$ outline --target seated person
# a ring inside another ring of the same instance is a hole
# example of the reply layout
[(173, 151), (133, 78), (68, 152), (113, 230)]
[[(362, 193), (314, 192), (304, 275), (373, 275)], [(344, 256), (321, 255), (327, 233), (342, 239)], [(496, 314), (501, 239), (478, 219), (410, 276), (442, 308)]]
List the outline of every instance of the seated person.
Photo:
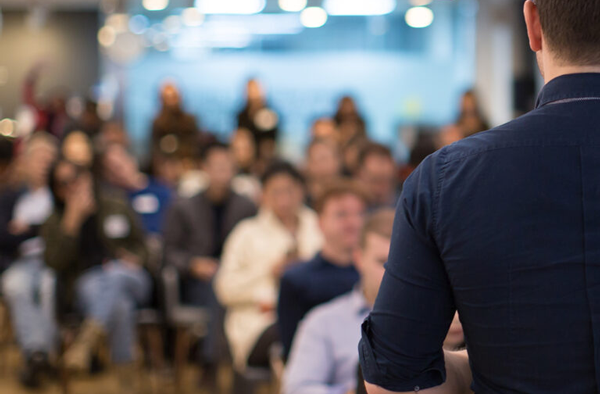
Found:
[(378, 209), (385, 208), (395, 208), (399, 194), (398, 188), (396, 164), (389, 148), (383, 145), (371, 143), (363, 147), (358, 158), (357, 170), (355, 175), (357, 180), (371, 195), (371, 201), (369, 209), (371, 212)]
[(354, 260), (360, 275), (360, 285), (353, 291), (318, 307), (311, 311), (302, 322), (296, 335), (284, 378), (283, 394), (340, 394), (353, 393), (357, 387), (358, 347), (362, 323), (369, 313), (375, 300), (384, 272), (384, 264), (387, 260), (394, 219), (394, 210), (385, 210), (376, 213), (367, 219), (361, 237), (360, 246), (354, 251)]
[(387, 261), (390, 245), (395, 213), (394, 209), (385, 209), (377, 212), (368, 218), (363, 229), (360, 244), (354, 255), (355, 264), (360, 274), (360, 285), (353, 291), (316, 308), (303, 320), (295, 337), (284, 379), (283, 394), (355, 394), (357, 389), (363, 390), (357, 379), (358, 357), (358, 345), (361, 335), (361, 325), (372, 309), (385, 271), (384, 265)]
[(278, 308), (278, 321), (285, 360), (289, 354), (293, 338), (299, 323), (306, 314), (315, 307), (352, 290), (360, 278), (353, 264), (353, 254), (359, 243), (360, 235), (369, 198), (358, 186), (349, 181), (338, 181), (325, 190), (315, 206), (319, 215), (319, 225), (323, 234), (324, 242), (321, 252), (308, 262), (293, 267), (286, 271), (281, 280)]
[(307, 200), (309, 206), (314, 207), (314, 206), (328, 185), (340, 178), (341, 174), (342, 166), (341, 158), (338, 146), (334, 141), (327, 139), (316, 139), (311, 142), (307, 149), (306, 156), (305, 174), (307, 182)]
[(209, 180), (207, 189), (193, 197), (180, 200), (174, 203), (167, 216), (164, 238), (165, 242), (165, 263), (178, 269), (182, 283), (182, 297), (185, 304), (210, 307), (212, 313), (210, 321), (211, 326), (203, 347), (203, 361), (205, 370), (214, 371), (218, 348), (217, 344), (222, 325), (220, 321), (222, 314), (221, 309), (216, 301), (212, 287), (212, 279), (218, 268), (225, 239), (239, 222), (256, 214), (256, 207), (252, 201), (234, 192), (231, 183), (235, 173), (235, 168), (232, 154), (227, 145), (215, 143), (205, 149), (202, 166)]
[(172, 191), (168, 186), (141, 172), (134, 157), (120, 144), (113, 143), (107, 145), (96, 159), (99, 178), (112, 187), (124, 192), (133, 210), (139, 214), (144, 228), (148, 234), (157, 235), (162, 232), (164, 219), (170, 203)]
[(285, 163), (273, 163), (262, 176), (263, 196), (259, 214), (240, 223), (232, 232), (225, 244), (220, 268), (215, 280), (215, 290), (219, 300), (227, 309), (225, 329), (234, 360), (236, 370), (243, 371), (247, 365), (261, 367), (269, 365), (269, 348), (278, 338), (275, 312), (280, 276), (288, 265), (296, 261), (312, 258), (321, 248), (322, 238), (316, 214), (304, 206), (304, 189), (303, 178), (292, 165)]
[(105, 198), (96, 191), (90, 171), (61, 159), (52, 170), (50, 181), (55, 203), (54, 212), (43, 227), (42, 232), (46, 245), (45, 262), (58, 273), (60, 299), (74, 301), (85, 318), (82, 328), (73, 345), (67, 349), (63, 359), (67, 368), (75, 372), (83, 372), (89, 365), (90, 357), (104, 336), (108, 337), (113, 362), (119, 366), (118, 370), (123, 383), (130, 384), (130, 378), (135, 375), (133, 368), (136, 327), (135, 322), (135, 308), (149, 301), (151, 290), (151, 280), (143, 267), (148, 258), (143, 232), (136, 219), (135, 213), (122, 201)]
[(55, 282), (53, 273), (45, 266), (43, 261), (44, 243), (40, 236), (40, 227), (52, 213), (53, 207), (52, 195), (48, 186), (48, 174), (58, 152), (58, 145), (54, 137), (43, 132), (37, 132), (26, 143), (22, 159), (22, 170), (23, 182), (19, 187), (3, 189), (0, 193), (0, 258), (10, 265), (2, 277), (2, 290), (10, 310), (14, 332), (25, 359), (25, 367), (21, 374), (21, 382), (28, 387), (37, 387), (40, 383), (40, 374), (48, 368), (52, 358), (56, 357), (57, 332), (53, 312)]

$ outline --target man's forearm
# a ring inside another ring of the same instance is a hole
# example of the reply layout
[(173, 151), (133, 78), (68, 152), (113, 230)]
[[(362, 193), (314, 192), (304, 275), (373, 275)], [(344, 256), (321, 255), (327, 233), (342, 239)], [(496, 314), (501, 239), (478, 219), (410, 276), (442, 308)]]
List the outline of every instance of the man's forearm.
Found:
[[(468, 360), (468, 356), (466, 350), (458, 352), (445, 352), (446, 374), (446, 382), (440, 386), (419, 391), (422, 394), (467, 394), (472, 393), (470, 387), (472, 380), (472, 376)], [(388, 391), (377, 386), (365, 382), (368, 394), (407, 394), (414, 393), (414, 391), (404, 393)]]

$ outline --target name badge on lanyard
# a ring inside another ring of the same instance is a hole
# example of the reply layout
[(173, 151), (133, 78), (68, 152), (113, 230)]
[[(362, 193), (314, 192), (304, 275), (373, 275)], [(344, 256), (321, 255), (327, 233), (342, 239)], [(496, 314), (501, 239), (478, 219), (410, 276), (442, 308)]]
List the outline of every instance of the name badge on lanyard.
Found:
[(112, 239), (122, 239), (127, 237), (130, 233), (131, 229), (130, 224), (127, 218), (123, 215), (111, 215), (105, 218), (104, 225), (104, 232), (107, 238)]

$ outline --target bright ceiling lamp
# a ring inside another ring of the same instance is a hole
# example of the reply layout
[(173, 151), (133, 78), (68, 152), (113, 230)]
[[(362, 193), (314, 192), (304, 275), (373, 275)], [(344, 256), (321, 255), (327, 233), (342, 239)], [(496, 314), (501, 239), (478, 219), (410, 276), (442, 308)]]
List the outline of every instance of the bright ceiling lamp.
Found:
[(169, 0), (143, 0), (142, 4), (143, 4), (144, 8), (150, 11), (160, 11), (166, 9), (169, 3)]
[(328, 16), (327, 12), (323, 8), (319, 7), (309, 7), (304, 9), (300, 15), (302, 25), (308, 28), (318, 28), (323, 26), (327, 22)]
[(432, 0), (410, 0), (410, 4), (413, 6), (425, 6), (431, 4)]
[(411, 7), (406, 13), (405, 18), (406, 22), (410, 27), (417, 28), (423, 28), (427, 27), (431, 25), (434, 19), (434, 14), (432, 10), (426, 7)]
[(292, 12), (299, 12), (306, 8), (307, 4), (307, 0), (279, 0), (279, 6), (283, 11)]
[(397, 0), (324, 0), (324, 8), (329, 15), (368, 15), (366, 16), (375, 15), (384, 15), (393, 12), (397, 6)]
[(266, 5), (266, 0), (195, 0), (195, 7), (203, 14), (236, 14), (241, 15), (256, 14), (262, 12)]

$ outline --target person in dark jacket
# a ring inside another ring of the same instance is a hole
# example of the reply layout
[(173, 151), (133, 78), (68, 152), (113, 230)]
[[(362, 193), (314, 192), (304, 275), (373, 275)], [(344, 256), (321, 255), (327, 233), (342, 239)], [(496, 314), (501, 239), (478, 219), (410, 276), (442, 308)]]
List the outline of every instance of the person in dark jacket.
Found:
[[(211, 326), (209, 335), (203, 346), (203, 363), (209, 374), (214, 373), (215, 359), (217, 354), (219, 334), (222, 330), (223, 313), (215, 298), (212, 286), (212, 279), (218, 268), (224, 242), (234, 227), (241, 221), (256, 214), (257, 208), (251, 200), (234, 192), (230, 186), (235, 173), (235, 168), (233, 156), (227, 145), (215, 143), (206, 148), (203, 159), (203, 168), (207, 175), (210, 184), (206, 190), (188, 199), (182, 199), (174, 203), (168, 215), (164, 237), (165, 241), (165, 264), (176, 267), (182, 280), (183, 302), (192, 305), (210, 307), (212, 312)], [(215, 381), (211, 379), (206, 383), (211, 383)]]
[(81, 372), (87, 368), (93, 351), (104, 336), (108, 336), (113, 362), (119, 365), (119, 372), (125, 377), (131, 377), (134, 359), (133, 350), (135, 342), (135, 309), (149, 300), (151, 285), (150, 277), (143, 268), (148, 256), (143, 233), (135, 215), (125, 202), (106, 198), (96, 193), (90, 171), (66, 161), (58, 161), (51, 174), (51, 186), (55, 200), (54, 212), (43, 227), (42, 232), (46, 244), (45, 259), (47, 264), (57, 272), (59, 282), (66, 300), (74, 300), (85, 319), (81, 332), (64, 356), (64, 362), (70, 370)]

